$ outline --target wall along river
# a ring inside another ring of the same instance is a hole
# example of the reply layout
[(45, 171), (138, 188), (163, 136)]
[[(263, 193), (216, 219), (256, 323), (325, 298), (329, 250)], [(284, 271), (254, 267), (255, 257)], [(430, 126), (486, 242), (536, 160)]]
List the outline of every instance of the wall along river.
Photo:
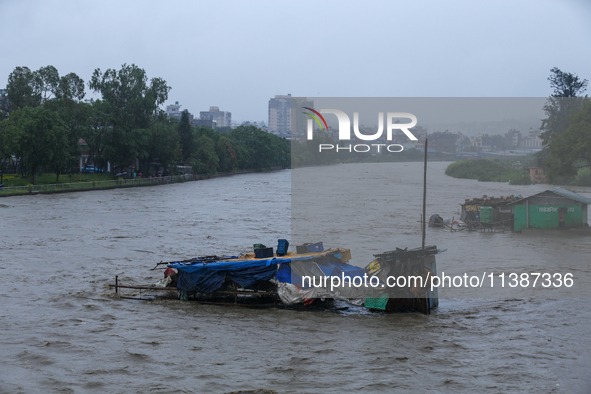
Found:
[[(454, 275), (469, 272), (573, 272), (575, 284), (571, 293), (553, 289), (500, 289), (480, 294), (478, 289), (439, 290), (440, 307), (429, 316), (418, 314), (381, 314), (354, 308), (344, 311), (305, 312), (206, 305), (169, 299), (149, 302), (118, 299), (107, 286), (117, 274), (124, 284), (154, 283), (162, 271), (149, 271), (156, 263), (204, 255), (249, 252), (255, 242), (275, 246), (278, 237), (296, 241), (323, 241), (326, 247), (352, 247), (352, 264), (366, 266), (373, 254), (401, 247), (421, 246), (419, 218), (422, 194), (422, 162), (342, 165), (246, 175), (164, 186), (64, 194), (0, 198), (2, 221), (0, 268), (0, 393), (98, 392), (227, 393), (236, 391), (292, 393), (393, 392), (403, 391), (591, 393), (591, 353), (589, 297), (579, 297), (576, 288), (589, 288), (591, 239), (585, 232), (504, 233), (456, 232), (427, 229), (427, 244), (449, 249), (437, 257), (438, 270)], [(449, 178), (442, 173), (448, 163), (429, 163), (427, 213), (459, 218), (459, 202), (483, 195), (534, 194), (547, 189), (548, 185), (518, 186)], [(337, 205), (330, 199), (304, 193), (292, 181), (300, 176), (317, 178), (340, 199)], [(306, 226), (306, 214), (314, 217), (315, 226)], [(356, 228), (344, 228), (352, 218)], [(590, 197), (591, 189), (577, 188)]]

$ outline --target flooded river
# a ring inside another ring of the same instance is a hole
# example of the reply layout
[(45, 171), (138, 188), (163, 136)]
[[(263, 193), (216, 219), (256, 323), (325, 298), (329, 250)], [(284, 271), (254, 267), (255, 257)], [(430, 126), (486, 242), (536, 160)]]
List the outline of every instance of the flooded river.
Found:
[[(339, 312), (300, 312), (284, 310), (212, 306), (174, 300), (138, 301), (115, 298), (108, 286), (117, 274), (124, 284), (154, 283), (162, 272), (149, 270), (157, 263), (204, 255), (249, 252), (255, 242), (274, 246), (280, 237), (296, 242), (323, 241), (326, 247), (351, 247), (354, 265), (366, 266), (373, 254), (399, 247), (418, 247), (421, 241), (419, 219), (422, 194), (422, 162), (344, 165), (245, 175), (163, 186), (63, 194), (0, 198), (2, 225), (0, 244), (0, 393), (137, 392), (168, 393), (228, 393), (242, 390), (251, 393), (436, 392), (487, 392), (591, 393), (591, 335), (588, 290), (591, 286), (591, 237), (586, 232), (505, 233), (453, 232), (429, 229), (426, 242), (448, 250), (437, 257), (438, 270), (453, 274), (492, 272), (573, 272), (575, 283), (572, 289), (472, 289), (440, 290), (440, 307), (432, 315), (367, 313), (357, 309)], [(430, 163), (427, 215), (438, 213), (444, 217), (459, 217), (459, 202), (484, 195), (535, 194), (548, 186), (514, 186), (448, 178), (443, 173), (447, 163)], [(591, 189), (576, 188), (589, 198)]]

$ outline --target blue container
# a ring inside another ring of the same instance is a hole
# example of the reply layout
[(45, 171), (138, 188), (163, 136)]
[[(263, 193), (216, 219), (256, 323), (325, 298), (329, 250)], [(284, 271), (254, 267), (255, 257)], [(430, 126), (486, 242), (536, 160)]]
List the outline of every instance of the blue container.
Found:
[(308, 253), (307, 243), (303, 245), (296, 245), (296, 253), (299, 254), (303, 254)]
[(313, 253), (321, 252), (324, 251), (323, 243), (321, 242), (317, 242), (319, 243), (306, 243), (302, 245), (297, 245), (296, 248), (298, 254)]
[(278, 256), (282, 256), (286, 255), (289, 247), (289, 243), (287, 240), (283, 239), (279, 239), (278, 242), (278, 244), (276, 252)]
[(273, 257), (273, 248), (258, 248), (260, 249), (255, 249), (255, 258), (264, 258)]
[(324, 251), (323, 243), (321, 242), (317, 242), (319, 243), (308, 244), (307, 246), (310, 253), (315, 253)]

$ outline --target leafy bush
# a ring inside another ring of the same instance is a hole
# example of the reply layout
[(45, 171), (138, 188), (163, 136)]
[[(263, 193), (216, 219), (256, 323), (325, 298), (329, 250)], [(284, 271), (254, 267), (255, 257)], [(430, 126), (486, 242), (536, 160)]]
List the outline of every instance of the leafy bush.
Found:
[(574, 180), (571, 185), (580, 186), (591, 186), (591, 169), (587, 167), (578, 170), (578, 172), (574, 179)]
[(479, 160), (463, 160), (452, 163), (446, 168), (445, 174), (456, 178), (469, 179), (477, 179), (480, 181), (494, 181), (499, 177), (506, 173), (507, 169), (501, 164), (488, 160), (481, 159)]
[(463, 160), (454, 162), (447, 167), (445, 174), (456, 178), (469, 179), (477, 179), (478, 181), (495, 182), (508, 182), (516, 185), (531, 184), (529, 173), (527, 170), (514, 169), (511, 165), (506, 165), (501, 162), (483, 159), (478, 160)]

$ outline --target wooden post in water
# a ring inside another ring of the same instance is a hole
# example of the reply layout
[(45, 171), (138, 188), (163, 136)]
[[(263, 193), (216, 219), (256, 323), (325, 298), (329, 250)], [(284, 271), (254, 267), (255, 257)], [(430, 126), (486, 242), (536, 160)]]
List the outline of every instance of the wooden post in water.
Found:
[(116, 275), (115, 282), (115, 291), (117, 295), (118, 293), (118, 275)]

